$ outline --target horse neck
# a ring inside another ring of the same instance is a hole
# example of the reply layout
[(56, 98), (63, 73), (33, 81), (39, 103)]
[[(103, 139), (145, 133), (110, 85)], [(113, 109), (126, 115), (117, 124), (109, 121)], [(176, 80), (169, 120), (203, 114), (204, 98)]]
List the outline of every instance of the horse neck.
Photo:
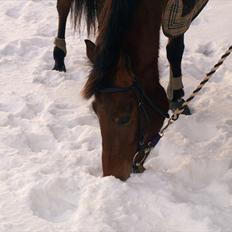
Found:
[[(128, 53), (131, 59), (133, 71), (137, 77), (143, 88), (148, 89), (156, 87), (159, 83), (158, 60), (160, 34), (161, 14), (162, 10), (161, 1), (157, 1), (143, 0), (137, 11), (135, 15), (135, 19), (134, 23), (129, 31), (128, 36), (126, 41), (126, 45)], [(151, 84), (154, 83), (154, 85)]]

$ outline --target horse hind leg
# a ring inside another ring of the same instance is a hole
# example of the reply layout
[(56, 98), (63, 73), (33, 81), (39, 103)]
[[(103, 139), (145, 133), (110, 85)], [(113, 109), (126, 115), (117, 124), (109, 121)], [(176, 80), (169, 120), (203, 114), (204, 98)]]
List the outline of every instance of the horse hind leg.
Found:
[[(166, 48), (167, 52), (167, 57), (170, 64), (170, 75), (169, 82), (167, 90), (167, 94), (170, 104), (170, 109), (174, 111), (183, 104), (184, 100), (182, 99), (184, 95), (184, 88), (182, 80), (182, 69), (181, 65), (184, 51), (184, 34), (176, 38), (169, 39), (169, 42)], [(190, 111), (188, 107), (186, 107), (183, 113), (184, 114), (189, 115)]]
[(67, 18), (68, 17), (73, 0), (57, 0), (57, 9), (59, 17), (58, 30), (58, 32), (57, 37), (56, 37), (54, 42), (55, 46), (53, 51), (53, 55), (55, 62), (55, 64), (53, 70), (61, 71), (65, 72), (66, 70), (64, 60), (67, 53), (66, 46), (65, 38), (65, 34)]

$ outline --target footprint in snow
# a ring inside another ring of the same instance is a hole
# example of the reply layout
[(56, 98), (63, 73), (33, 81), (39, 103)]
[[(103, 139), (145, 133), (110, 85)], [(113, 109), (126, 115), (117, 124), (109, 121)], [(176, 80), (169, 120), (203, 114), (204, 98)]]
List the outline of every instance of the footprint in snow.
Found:
[(0, 101), (0, 112), (10, 113), (11, 117), (11, 118), (26, 119), (31, 119), (35, 117), (40, 113), (43, 111), (44, 107), (43, 99), (36, 96), (36, 97), (30, 94), (24, 97), (20, 97), (13, 95), (6, 96), (4, 101), (2, 104)]
[(212, 42), (210, 42), (208, 43), (199, 45), (199, 46), (197, 50), (198, 53), (202, 54), (207, 57), (211, 57), (213, 54), (217, 49), (215, 46)]
[(35, 38), (28, 39), (16, 40), (12, 41), (5, 45), (0, 49), (0, 53), (5, 56), (9, 56), (12, 60), (12, 56), (16, 59), (22, 60), (22, 58), (29, 59), (34, 59), (40, 55), (43, 48), (45, 49), (47, 45), (47, 41), (43, 39), (34, 37)]
[(56, 149), (57, 145), (57, 141), (54, 137), (52, 133), (46, 128), (41, 127), (41, 131), (36, 132), (38, 133), (25, 132), (20, 129), (16, 129), (14, 130), (5, 137), (2, 140), (3, 143), (9, 147), (10, 147), (19, 151), (29, 151), (37, 153), (39, 152), (46, 151), (53, 151)]
[[(218, 135), (218, 131), (215, 125), (214, 125), (210, 123), (196, 121), (192, 121), (190, 125), (188, 121), (186, 121), (184, 127), (182, 126), (178, 126), (178, 130), (181, 132), (184, 137), (192, 141), (199, 142), (206, 141), (210, 141), (208, 140), (212, 139)], [(204, 130), (201, 129), (204, 128)], [(199, 132), (200, 130), (200, 134)], [(190, 132), (192, 133), (189, 133)]]
[(22, 3), (24, 2), (19, 2), (21, 3), (13, 7), (6, 11), (6, 15), (12, 18), (17, 19), (21, 16), (22, 9), (23, 9), (26, 3), (27, 2)]
[(95, 113), (94, 115), (91, 109), (84, 107), (81, 110), (80, 106), (79, 108), (75, 105), (67, 103), (54, 102), (49, 106), (48, 111), (51, 114), (56, 118), (60, 120), (62, 118), (66, 120), (66, 125), (70, 128), (72, 128), (78, 125), (82, 126), (87, 125), (89, 126), (90, 125), (98, 127), (98, 124)]
[(32, 189), (29, 196), (30, 200), (30, 207), (34, 215), (48, 221), (54, 222), (59, 223), (57, 222), (62, 222), (67, 220), (74, 214), (78, 207), (79, 191), (80, 191), (76, 184), (70, 183), (70, 181), (64, 178), (58, 178), (58, 179), (50, 181), (44, 185), (40, 185)]
[(48, 87), (57, 87), (66, 79), (65, 77), (65, 73), (61, 73), (56, 71), (47, 70), (43, 71), (39, 70), (33, 73), (34, 77), (33, 78), (33, 83), (38, 83), (44, 85)]
[(99, 127), (96, 119), (91, 112), (90, 114), (87, 107), (82, 110), (74, 105), (60, 102), (55, 102), (48, 107), (48, 111), (51, 115), (53, 119), (48, 126), (50, 130), (58, 141), (71, 141), (80, 139), (83, 140), (88, 139), (88, 149), (92, 150), (93, 145), (90, 144), (95, 144), (95, 140), (92, 142), (90, 142), (92, 137), (95, 138), (97, 133), (96, 131)]

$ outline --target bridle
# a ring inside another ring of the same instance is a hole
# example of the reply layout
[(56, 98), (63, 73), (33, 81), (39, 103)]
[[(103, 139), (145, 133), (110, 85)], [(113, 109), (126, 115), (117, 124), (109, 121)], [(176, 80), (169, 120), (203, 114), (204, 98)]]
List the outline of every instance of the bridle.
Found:
[[(149, 116), (145, 107), (145, 103), (152, 109), (159, 114), (164, 118), (169, 118), (169, 114), (165, 112), (157, 106), (153, 104), (152, 100), (148, 97), (144, 91), (140, 86), (136, 80), (135, 80), (133, 84), (128, 87), (113, 87), (103, 88), (97, 91), (99, 93), (126, 93), (132, 90), (135, 94), (137, 99), (137, 103), (139, 112), (139, 121), (138, 132), (139, 136), (137, 152), (135, 154), (133, 158), (133, 162), (132, 171), (134, 173), (139, 173), (143, 171), (144, 170), (143, 165), (143, 164), (151, 151), (157, 144), (163, 135), (159, 132), (154, 134), (151, 138), (146, 144), (145, 141), (144, 122), (145, 120), (149, 121), (150, 120)], [(139, 155), (142, 155), (142, 159), (139, 161), (137, 161)]]

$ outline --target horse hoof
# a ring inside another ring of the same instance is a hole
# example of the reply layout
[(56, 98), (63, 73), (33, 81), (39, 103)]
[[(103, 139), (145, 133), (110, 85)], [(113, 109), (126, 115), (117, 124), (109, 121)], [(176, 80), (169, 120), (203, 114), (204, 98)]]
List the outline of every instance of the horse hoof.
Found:
[(64, 51), (57, 47), (55, 47), (53, 52), (53, 56), (55, 61), (55, 64), (53, 70), (55, 70), (61, 72), (66, 72), (66, 68), (64, 63), (65, 53)]
[(53, 68), (52, 70), (58, 71), (61, 72), (66, 72), (66, 68), (64, 64), (60, 65), (56, 63)]
[(142, 173), (146, 170), (142, 164), (141, 164), (137, 166), (134, 166), (132, 172), (135, 174)]
[[(171, 101), (170, 102), (169, 104), (171, 105), (169, 107), (171, 111), (175, 112), (176, 110), (182, 106), (185, 101), (184, 99), (179, 99)], [(189, 107), (187, 106), (183, 109), (185, 110), (181, 113), (184, 115), (191, 115), (191, 111)]]

